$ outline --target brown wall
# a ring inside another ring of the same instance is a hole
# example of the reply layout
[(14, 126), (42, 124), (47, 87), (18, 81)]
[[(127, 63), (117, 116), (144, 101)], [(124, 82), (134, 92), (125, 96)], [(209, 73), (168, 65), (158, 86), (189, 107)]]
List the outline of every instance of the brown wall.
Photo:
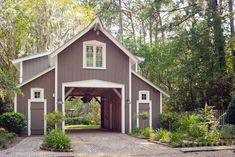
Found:
[(28, 116), (28, 99), (30, 99), (31, 88), (44, 88), (44, 99), (47, 99), (47, 113), (55, 111), (54, 110), (54, 97), (53, 97), (55, 81), (54, 80), (55, 73), (54, 70), (51, 70), (51, 71), (34, 80), (27, 84), (21, 87), (21, 91), (25, 94), (22, 96), (17, 95), (17, 111), (23, 113), (27, 118)]
[[(93, 30), (91, 30), (80, 38), (58, 55), (58, 100), (62, 100), (62, 83), (65, 82), (79, 81), (84, 80), (95, 79), (124, 84), (125, 86), (125, 99), (129, 99), (129, 60), (128, 56), (124, 53), (110, 40), (101, 32), (97, 35)], [(88, 69), (83, 69), (83, 41), (96, 40), (106, 43), (106, 70)], [(128, 106), (126, 103), (125, 107), (126, 113), (126, 130), (128, 130), (128, 121), (129, 123), (128, 114)]]
[(41, 57), (29, 60), (23, 62), (23, 79), (22, 77), (23, 82), (31, 78), (41, 72), (48, 68), (49, 68), (49, 63), (48, 56), (44, 56), (42, 57)]
[(139, 91), (142, 90), (146, 90), (150, 91), (150, 100), (152, 100), (152, 125), (153, 129), (155, 129), (159, 126), (159, 122), (158, 118), (160, 111), (160, 92), (155, 89), (151, 86), (139, 78), (134, 74), (132, 72), (132, 116), (132, 126), (133, 128), (136, 127), (136, 122), (137, 124), (136, 117), (136, 113), (137, 101), (139, 98)]

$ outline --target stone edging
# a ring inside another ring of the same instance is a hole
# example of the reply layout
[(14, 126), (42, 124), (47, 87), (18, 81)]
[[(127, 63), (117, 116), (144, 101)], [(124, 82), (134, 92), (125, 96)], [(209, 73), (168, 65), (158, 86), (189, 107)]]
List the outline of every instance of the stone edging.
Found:
[(157, 141), (150, 139), (148, 139), (149, 142), (162, 145), (165, 146), (172, 148), (176, 148), (175, 147), (167, 143), (165, 143)]
[(235, 150), (235, 145), (231, 145), (233, 146), (209, 146), (199, 147), (195, 147), (179, 148), (175, 148), (185, 153), (190, 152), (195, 152), (208, 151), (212, 151), (227, 150)]
[(60, 152), (73, 152), (73, 150), (68, 148), (66, 149), (58, 149), (45, 147), (41, 146), (40, 149), (43, 150), (47, 151)]

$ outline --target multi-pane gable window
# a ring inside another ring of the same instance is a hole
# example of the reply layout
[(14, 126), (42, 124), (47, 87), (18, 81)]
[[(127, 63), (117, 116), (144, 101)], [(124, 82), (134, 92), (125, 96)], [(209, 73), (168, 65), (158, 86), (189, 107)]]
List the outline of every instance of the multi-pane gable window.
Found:
[(139, 102), (148, 102), (150, 99), (150, 92), (145, 90), (141, 90), (140, 92), (139, 90)]
[(105, 69), (106, 67), (106, 47), (105, 43), (104, 43), (97, 41), (93, 40), (91, 41), (87, 41), (83, 43), (83, 68), (101, 69)]
[(44, 89), (42, 88), (31, 88), (31, 100), (36, 101), (40, 101), (44, 99)]

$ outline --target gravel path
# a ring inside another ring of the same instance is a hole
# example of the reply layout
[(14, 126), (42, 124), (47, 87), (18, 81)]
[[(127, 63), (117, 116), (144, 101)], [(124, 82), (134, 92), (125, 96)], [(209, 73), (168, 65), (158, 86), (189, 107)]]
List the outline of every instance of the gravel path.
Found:
[(82, 156), (80, 157), (89, 156), (103, 156), (107, 157), (112, 156), (140, 156), (175, 157), (231, 157), (235, 157), (235, 153), (232, 151), (217, 151), (209, 152), (187, 153), (183, 153), (177, 149), (171, 148), (156, 144), (150, 143), (145, 140), (139, 139), (123, 134), (110, 132), (98, 131), (91, 131), (87, 132), (83, 132), (75, 133), (70, 134), (72, 142), (72, 146), (74, 151), (73, 153), (60, 153), (43, 151), (39, 149), (42, 142), (42, 137), (28, 137), (24, 139), (19, 143), (13, 147), (2, 151), (0, 151), (0, 157), (61, 157)]

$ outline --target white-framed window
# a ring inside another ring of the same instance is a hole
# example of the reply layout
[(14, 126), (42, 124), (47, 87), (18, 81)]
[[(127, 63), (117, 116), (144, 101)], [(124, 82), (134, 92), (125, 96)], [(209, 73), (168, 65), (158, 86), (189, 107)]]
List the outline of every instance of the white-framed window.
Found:
[(42, 88), (31, 88), (31, 100), (33, 100), (38, 101), (39, 99), (39, 101), (44, 100), (44, 89)]
[(141, 90), (140, 92), (139, 90), (139, 101), (142, 102), (148, 102), (150, 99), (149, 93), (151, 92), (145, 90)]
[(92, 41), (87, 41), (83, 42), (83, 68), (98, 69), (106, 69), (106, 44), (95, 40), (90, 40)]

